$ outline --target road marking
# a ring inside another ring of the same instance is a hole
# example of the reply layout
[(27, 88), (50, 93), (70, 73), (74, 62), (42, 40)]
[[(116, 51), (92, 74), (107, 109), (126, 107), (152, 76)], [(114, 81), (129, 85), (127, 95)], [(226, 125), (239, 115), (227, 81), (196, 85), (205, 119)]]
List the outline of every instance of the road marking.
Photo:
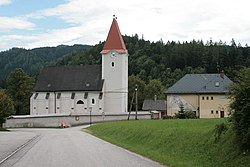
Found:
[(12, 156), (22, 149), (30, 143), (39, 137), (41, 135), (38, 135), (34, 137), (29, 140), (25, 143), (19, 147), (14, 151), (10, 154), (0, 161), (0, 166), (2, 164)]

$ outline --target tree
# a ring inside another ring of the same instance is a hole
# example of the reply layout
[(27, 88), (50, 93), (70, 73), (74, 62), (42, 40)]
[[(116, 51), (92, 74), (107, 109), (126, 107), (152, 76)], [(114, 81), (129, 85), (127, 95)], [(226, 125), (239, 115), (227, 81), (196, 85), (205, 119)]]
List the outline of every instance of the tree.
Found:
[(164, 93), (165, 89), (161, 82), (159, 80), (155, 79), (152, 80), (151, 79), (147, 85), (146, 84), (145, 91), (145, 98), (150, 99), (154, 99), (155, 95), (156, 95), (158, 99), (163, 99), (165, 98)]
[[(129, 91), (128, 96), (128, 103), (129, 107), (128, 105), (129, 109), (131, 105), (131, 102), (133, 95), (135, 91), (135, 87), (137, 84), (138, 88), (138, 109), (140, 110), (142, 107), (143, 102), (144, 98), (144, 92), (145, 86), (145, 82), (143, 81), (139, 78), (136, 76), (132, 75), (130, 76), (129, 76), (128, 80), (129, 84), (128, 91)], [(134, 101), (135, 103), (135, 98)], [(132, 110), (134, 109), (133, 107)]]
[(232, 102), (230, 106), (231, 110), (231, 116), (236, 139), (236, 140), (242, 150), (249, 150), (250, 148), (250, 119), (250, 72), (250, 68), (247, 68), (240, 71), (240, 76), (238, 77), (238, 81), (234, 83), (231, 87), (231, 93)]
[(0, 90), (0, 127), (2, 127), (2, 122), (3, 124), (5, 122), (5, 118), (13, 114), (14, 114), (14, 107), (12, 99), (6, 94), (5, 94), (3, 90)]
[(7, 92), (8, 94), (12, 99), (14, 103), (14, 105), (15, 111), (17, 115), (29, 114), (30, 98), (31, 94), (32, 96), (32, 91), (34, 83), (34, 80), (25, 73), (22, 69), (18, 68), (15, 69), (15, 70), (11, 72), (7, 79)]

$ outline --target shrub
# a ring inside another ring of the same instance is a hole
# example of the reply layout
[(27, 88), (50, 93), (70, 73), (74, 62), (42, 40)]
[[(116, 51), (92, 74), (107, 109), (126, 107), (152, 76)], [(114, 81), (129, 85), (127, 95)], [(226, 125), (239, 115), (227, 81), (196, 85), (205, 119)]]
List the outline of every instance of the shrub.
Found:
[(250, 120), (250, 72), (250, 68), (246, 68), (246, 69), (241, 70), (238, 79), (238, 81), (231, 86), (231, 96), (232, 102), (230, 106), (231, 110), (231, 118), (235, 135), (235, 140), (236, 142), (242, 150), (250, 150)]

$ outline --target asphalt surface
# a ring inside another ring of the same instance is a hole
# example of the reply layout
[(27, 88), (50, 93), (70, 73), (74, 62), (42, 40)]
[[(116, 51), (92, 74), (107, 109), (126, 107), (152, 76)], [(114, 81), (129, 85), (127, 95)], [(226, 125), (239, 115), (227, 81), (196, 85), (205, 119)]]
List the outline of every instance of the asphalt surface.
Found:
[[(16, 167), (129, 167), (154, 167), (163, 166), (158, 163), (126, 150), (111, 144), (80, 130), (84, 127), (73, 127), (75, 128), (57, 129), (12, 129), (11, 132), (0, 132), (0, 166), (9, 167), (11, 166)], [(10, 154), (17, 149), (19, 150), (3, 161), (6, 156)]]

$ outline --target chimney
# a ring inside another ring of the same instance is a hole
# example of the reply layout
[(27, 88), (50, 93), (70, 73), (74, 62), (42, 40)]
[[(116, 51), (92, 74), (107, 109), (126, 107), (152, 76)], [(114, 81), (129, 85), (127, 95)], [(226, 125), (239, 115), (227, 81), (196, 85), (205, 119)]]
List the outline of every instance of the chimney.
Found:
[(223, 80), (224, 78), (224, 71), (223, 69), (220, 73), (220, 76)]

